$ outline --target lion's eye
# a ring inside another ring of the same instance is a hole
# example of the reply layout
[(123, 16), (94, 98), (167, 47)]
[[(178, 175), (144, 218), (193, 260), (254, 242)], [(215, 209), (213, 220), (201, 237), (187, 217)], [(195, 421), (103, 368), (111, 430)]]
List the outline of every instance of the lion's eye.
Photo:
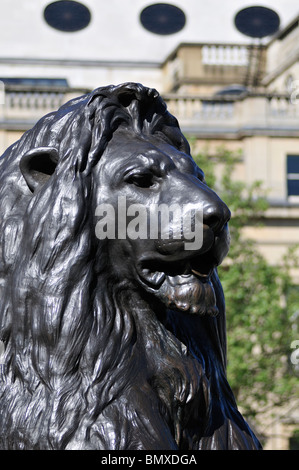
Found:
[(131, 174), (126, 178), (126, 182), (130, 183), (128, 184), (133, 184), (138, 187), (144, 188), (148, 188), (154, 185), (154, 176), (153, 174), (149, 172), (144, 172), (146, 173), (137, 173)]

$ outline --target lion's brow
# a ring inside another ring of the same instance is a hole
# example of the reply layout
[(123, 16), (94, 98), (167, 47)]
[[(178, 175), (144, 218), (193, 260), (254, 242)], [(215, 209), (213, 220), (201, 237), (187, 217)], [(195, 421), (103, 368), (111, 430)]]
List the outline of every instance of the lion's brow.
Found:
[(147, 152), (142, 152), (137, 155), (138, 162), (144, 163), (144, 168), (151, 171), (159, 176), (163, 176), (165, 174), (170, 170), (175, 168), (175, 164), (170, 156), (163, 152), (154, 149)]

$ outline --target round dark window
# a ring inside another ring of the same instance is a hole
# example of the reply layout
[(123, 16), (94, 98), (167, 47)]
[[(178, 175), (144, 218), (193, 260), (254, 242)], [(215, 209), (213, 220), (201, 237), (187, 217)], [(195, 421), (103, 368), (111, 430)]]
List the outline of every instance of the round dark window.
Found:
[(242, 10), (236, 15), (235, 20), (235, 25), (238, 30), (242, 33), (250, 37), (255, 38), (262, 38), (267, 36), (272, 35), (279, 29), (280, 21), (278, 14), (274, 11), (265, 7), (256, 6), (252, 7), (249, 7)]
[(144, 8), (140, 15), (140, 20), (144, 28), (153, 33), (161, 35), (166, 35), (173, 34), (178, 32), (184, 28), (186, 22), (186, 18), (184, 12), (179, 8), (173, 5), (164, 3), (157, 3)]
[(44, 17), (47, 23), (52, 27), (58, 30), (66, 32), (75, 32), (83, 29), (89, 25), (91, 18), (91, 14), (88, 8), (84, 5), (78, 2), (69, 0), (63, 1), (57, 1), (50, 4), (45, 8), (44, 13)]

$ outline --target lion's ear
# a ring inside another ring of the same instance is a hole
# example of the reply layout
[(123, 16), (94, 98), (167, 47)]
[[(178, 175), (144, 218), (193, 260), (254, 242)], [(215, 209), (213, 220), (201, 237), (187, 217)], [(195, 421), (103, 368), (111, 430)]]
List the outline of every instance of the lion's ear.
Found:
[(33, 192), (35, 191), (45, 183), (54, 172), (57, 165), (58, 159), (58, 150), (52, 147), (39, 147), (30, 150), (21, 158), (20, 165), (20, 170), (24, 177), (29, 188)]

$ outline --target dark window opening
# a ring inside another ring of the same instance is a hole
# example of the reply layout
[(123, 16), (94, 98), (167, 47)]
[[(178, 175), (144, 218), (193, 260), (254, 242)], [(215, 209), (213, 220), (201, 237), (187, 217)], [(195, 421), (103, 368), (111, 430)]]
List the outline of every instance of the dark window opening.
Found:
[(140, 20), (144, 28), (153, 33), (161, 35), (167, 35), (176, 33), (183, 29), (186, 23), (186, 18), (184, 12), (179, 8), (173, 5), (164, 3), (157, 3), (147, 7), (141, 12), (140, 16)]
[(265, 7), (257, 6), (252, 6), (239, 11), (235, 17), (235, 26), (241, 33), (250, 37), (257, 38), (262, 38), (267, 36), (272, 35), (278, 31), (280, 25), (280, 21), (279, 17), (277, 13), (271, 9)]
[(61, 87), (66, 88), (69, 86), (67, 80), (62, 78), (46, 78), (14, 77), (5, 77), (0, 79), (5, 85), (27, 86), (38, 87)]
[(62, 1), (57, 1), (50, 4), (45, 8), (44, 13), (44, 17), (46, 22), (52, 27), (58, 30), (65, 32), (74, 32), (79, 31), (83, 29), (89, 25), (91, 18), (91, 14), (89, 10), (86, 6), (81, 3), (75, 1), (69, 0), (64, 0)]
[(288, 155), (287, 158), (287, 184), (288, 196), (298, 196), (299, 198), (299, 155)]

